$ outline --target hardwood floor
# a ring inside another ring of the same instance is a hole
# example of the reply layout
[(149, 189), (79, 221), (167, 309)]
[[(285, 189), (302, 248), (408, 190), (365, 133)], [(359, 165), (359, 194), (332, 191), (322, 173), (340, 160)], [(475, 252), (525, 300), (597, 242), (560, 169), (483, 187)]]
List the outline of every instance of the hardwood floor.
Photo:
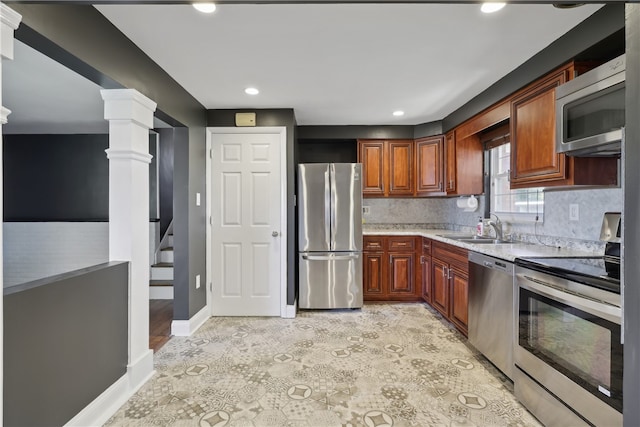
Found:
[(150, 320), (149, 325), (150, 329), (149, 336), (149, 345), (156, 353), (171, 337), (171, 323), (173, 319), (173, 300), (149, 300), (150, 316)]

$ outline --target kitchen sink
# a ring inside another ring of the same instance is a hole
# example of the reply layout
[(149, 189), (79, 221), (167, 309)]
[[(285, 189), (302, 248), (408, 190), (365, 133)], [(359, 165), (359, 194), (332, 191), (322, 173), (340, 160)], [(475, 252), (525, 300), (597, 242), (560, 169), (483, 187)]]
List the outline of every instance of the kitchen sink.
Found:
[(510, 244), (515, 242), (489, 238), (472, 238), (470, 239), (454, 239), (460, 242), (470, 243), (475, 244)]
[(469, 235), (453, 234), (438, 234), (438, 236), (447, 238), (453, 240), (466, 243), (481, 244), (510, 244), (515, 242), (496, 239), (489, 237), (480, 236), (468, 234)]

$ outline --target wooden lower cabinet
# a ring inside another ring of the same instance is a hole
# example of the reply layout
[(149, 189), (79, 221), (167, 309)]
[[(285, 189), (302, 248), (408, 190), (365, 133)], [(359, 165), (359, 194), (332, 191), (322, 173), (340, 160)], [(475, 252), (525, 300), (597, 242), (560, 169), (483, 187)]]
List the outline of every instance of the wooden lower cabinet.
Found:
[(384, 253), (380, 252), (365, 252), (363, 255), (363, 288), (365, 299), (367, 295), (372, 296), (382, 296), (383, 292), (384, 270)]
[(468, 327), (468, 251), (458, 247), (435, 241), (432, 243), (431, 305), (450, 321), (466, 336)]
[(417, 285), (421, 287), (422, 293), (422, 299), (430, 305), (432, 300), (431, 293), (431, 271), (432, 267), (431, 248), (431, 240), (426, 238), (422, 238), (422, 253), (420, 257), (420, 264), (417, 271), (416, 281)]
[(396, 295), (401, 296), (408, 296), (412, 298), (416, 297), (415, 274), (415, 252), (399, 253), (399, 252), (388, 254), (390, 272), (389, 270), (388, 294), (392, 296)]
[(431, 278), (432, 288), (431, 295), (432, 293), (432, 300), (431, 305), (443, 315), (448, 318), (449, 316), (449, 292), (448, 269), (448, 264), (435, 258), (432, 261), (432, 274)]
[(463, 334), (467, 336), (468, 312), (468, 250), (422, 237), (404, 236), (364, 236), (363, 270), (363, 293), (365, 301), (417, 301), (421, 299), (428, 303), (459, 329)]
[(466, 335), (468, 326), (468, 283), (469, 279), (468, 274), (468, 270), (464, 271), (455, 267), (450, 267), (450, 277), (449, 284), (451, 288), (450, 291), (451, 300), (450, 307), (449, 320), (453, 323)]
[(421, 291), (416, 282), (418, 265), (416, 248), (420, 246), (415, 243), (421, 238), (410, 236), (364, 236), (363, 271), (363, 295), (365, 301), (418, 301), (421, 297)]

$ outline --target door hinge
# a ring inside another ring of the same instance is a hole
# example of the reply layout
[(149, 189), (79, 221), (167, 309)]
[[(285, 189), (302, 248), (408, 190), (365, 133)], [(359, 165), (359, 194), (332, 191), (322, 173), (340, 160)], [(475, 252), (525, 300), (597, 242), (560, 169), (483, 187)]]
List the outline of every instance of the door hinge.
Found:
[(209, 152), (209, 156), (211, 160), (213, 158), (212, 151), (214, 150), (210, 149)]
[(212, 291), (212, 282), (209, 283), (209, 289), (211, 293)]
[(212, 216), (209, 216), (209, 224), (212, 225), (213, 225)]

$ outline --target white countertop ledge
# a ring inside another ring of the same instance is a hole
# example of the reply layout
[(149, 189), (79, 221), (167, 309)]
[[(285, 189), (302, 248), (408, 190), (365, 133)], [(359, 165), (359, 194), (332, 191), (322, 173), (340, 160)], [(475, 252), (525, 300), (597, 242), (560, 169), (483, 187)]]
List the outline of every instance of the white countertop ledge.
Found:
[(364, 226), (363, 235), (415, 236), (420, 236), (470, 250), (476, 252), (513, 262), (516, 258), (529, 257), (571, 257), (600, 256), (603, 254), (572, 249), (553, 247), (538, 244), (518, 242), (511, 243), (491, 244), (484, 243), (478, 244), (462, 242), (444, 237), (440, 235), (469, 235), (469, 233), (458, 232), (450, 230), (440, 229), (402, 229), (392, 228), (386, 229), (382, 228), (368, 229)]

